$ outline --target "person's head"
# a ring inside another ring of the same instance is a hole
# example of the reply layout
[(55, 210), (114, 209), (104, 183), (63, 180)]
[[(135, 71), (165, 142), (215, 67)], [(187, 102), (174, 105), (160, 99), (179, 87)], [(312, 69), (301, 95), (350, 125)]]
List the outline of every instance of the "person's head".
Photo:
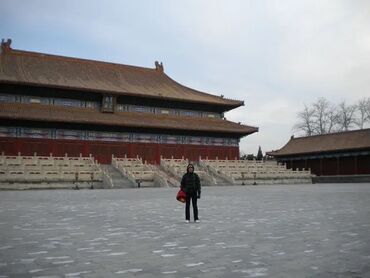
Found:
[(194, 165), (192, 164), (188, 164), (187, 169), (187, 173), (193, 173), (194, 171)]

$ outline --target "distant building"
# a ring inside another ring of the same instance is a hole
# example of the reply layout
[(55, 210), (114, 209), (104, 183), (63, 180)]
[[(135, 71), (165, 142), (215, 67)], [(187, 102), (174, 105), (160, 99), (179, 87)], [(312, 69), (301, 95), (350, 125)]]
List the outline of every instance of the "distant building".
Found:
[(280, 162), (286, 163), (288, 168), (299, 169), (311, 169), (312, 173), (319, 176), (326, 175), (355, 175), (370, 174), (370, 129), (357, 130), (304, 137), (295, 138), (293, 136), (288, 143), (279, 150), (266, 153), (274, 157)]
[(70, 156), (87, 155), (92, 154), (100, 163), (110, 163), (112, 154), (118, 157), (134, 157), (138, 155), (150, 163), (158, 163), (161, 155), (168, 158), (172, 156), (179, 158), (183, 156), (191, 160), (198, 160), (199, 156), (222, 159), (239, 157), (239, 142), (241, 137), (257, 132), (258, 128), (228, 121), (222, 116), (225, 112), (244, 105), (243, 101), (229, 99), (202, 92), (183, 86), (166, 75), (162, 63), (155, 62), (155, 69), (80, 59), (11, 49), (11, 40), (3, 41), (1, 45), (0, 64), (0, 151), (13, 156), (19, 152), (25, 155), (47, 155), (62, 156), (66, 153)]

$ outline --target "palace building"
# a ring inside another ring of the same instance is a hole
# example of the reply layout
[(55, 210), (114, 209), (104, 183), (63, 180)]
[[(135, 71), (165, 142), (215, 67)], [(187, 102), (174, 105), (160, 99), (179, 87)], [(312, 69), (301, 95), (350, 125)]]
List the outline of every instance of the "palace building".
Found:
[(239, 142), (242, 137), (257, 132), (258, 128), (229, 121), (224, 118), (224, 113), (243, 105), (243, 101), (229, 99), (195, 90), (178, 83), (165, 74), (162, 63), (155, 62), (155, 68), (147, 68), (17, 50), (11, 48), (11, 40), (1, 42), (0, 67), (0, 151), (8, 155), (31, 155), (35, 154), (45, 156), (51, 153), (55, 156), (86, 156), (90, 154), (101, 163), (110, 163), (112, 155), (116, 157), (141, 157), (149, 163), (159, 163), (160, 157), (187, 158), (192, 161), (197, 161), (201, 157), (212, 159), (234, 159), (239, 157)]
[(370, 129), (357, 130), (295, 138), (293, 136), (288, 143), (279, 150), (266, 153), (276, 158), (278, 162), (286, 163), (287, 168), (298, 169), (310, 169), (312, 173), (318, 176), (335, 176), (358, 175), (370, 175)]

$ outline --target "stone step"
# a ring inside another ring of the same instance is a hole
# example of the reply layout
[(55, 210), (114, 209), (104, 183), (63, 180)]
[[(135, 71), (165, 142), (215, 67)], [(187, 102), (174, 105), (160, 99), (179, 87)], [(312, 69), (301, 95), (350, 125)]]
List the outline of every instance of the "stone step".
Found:
[(132, 188), (136, 187), (136, 185), (124, 176), (115, 168), (111, 165), (102, 165), (102, 168), (106, 171), (107, 171), (112, 180), (115, 189), (116, 188)]
[(141, 187), (145, 188), (148, 187), (155, 187), (154, 183), (152, 182), (141, 182)]
[(216, 185), (228, 185), (231, 184), (227, 181), (218, 176), (214, 175), (212, 176), (214, 177), (216, 181)]
[(120, 173), (109, 173), (111, 178), (114, 179), (120, 179), (123, 175)]

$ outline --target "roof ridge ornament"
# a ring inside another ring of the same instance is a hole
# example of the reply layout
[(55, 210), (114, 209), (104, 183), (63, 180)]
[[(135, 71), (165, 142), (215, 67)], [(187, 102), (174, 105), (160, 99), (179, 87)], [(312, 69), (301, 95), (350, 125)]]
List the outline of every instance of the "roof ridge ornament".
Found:
[(160, 63), (157, 61), (155, 61), (155, 70), (160, 72), (163, 73), (164, 71), (163, 63), (161, 61)]
[(245, 105), (244, 101), (243, 101), (236, 99), (231, 98), (227, 98), (222, 94), (221, 93), (220, 98), (227, 100), (233, 101), (242, 102), (243, 107)]
[(5, 39), (2, 39), (1, 44), (1, 52), (6, 52), (10, 50), (11, 50), (11, 45), (12, 41), (9, 37), (6, 42)]

